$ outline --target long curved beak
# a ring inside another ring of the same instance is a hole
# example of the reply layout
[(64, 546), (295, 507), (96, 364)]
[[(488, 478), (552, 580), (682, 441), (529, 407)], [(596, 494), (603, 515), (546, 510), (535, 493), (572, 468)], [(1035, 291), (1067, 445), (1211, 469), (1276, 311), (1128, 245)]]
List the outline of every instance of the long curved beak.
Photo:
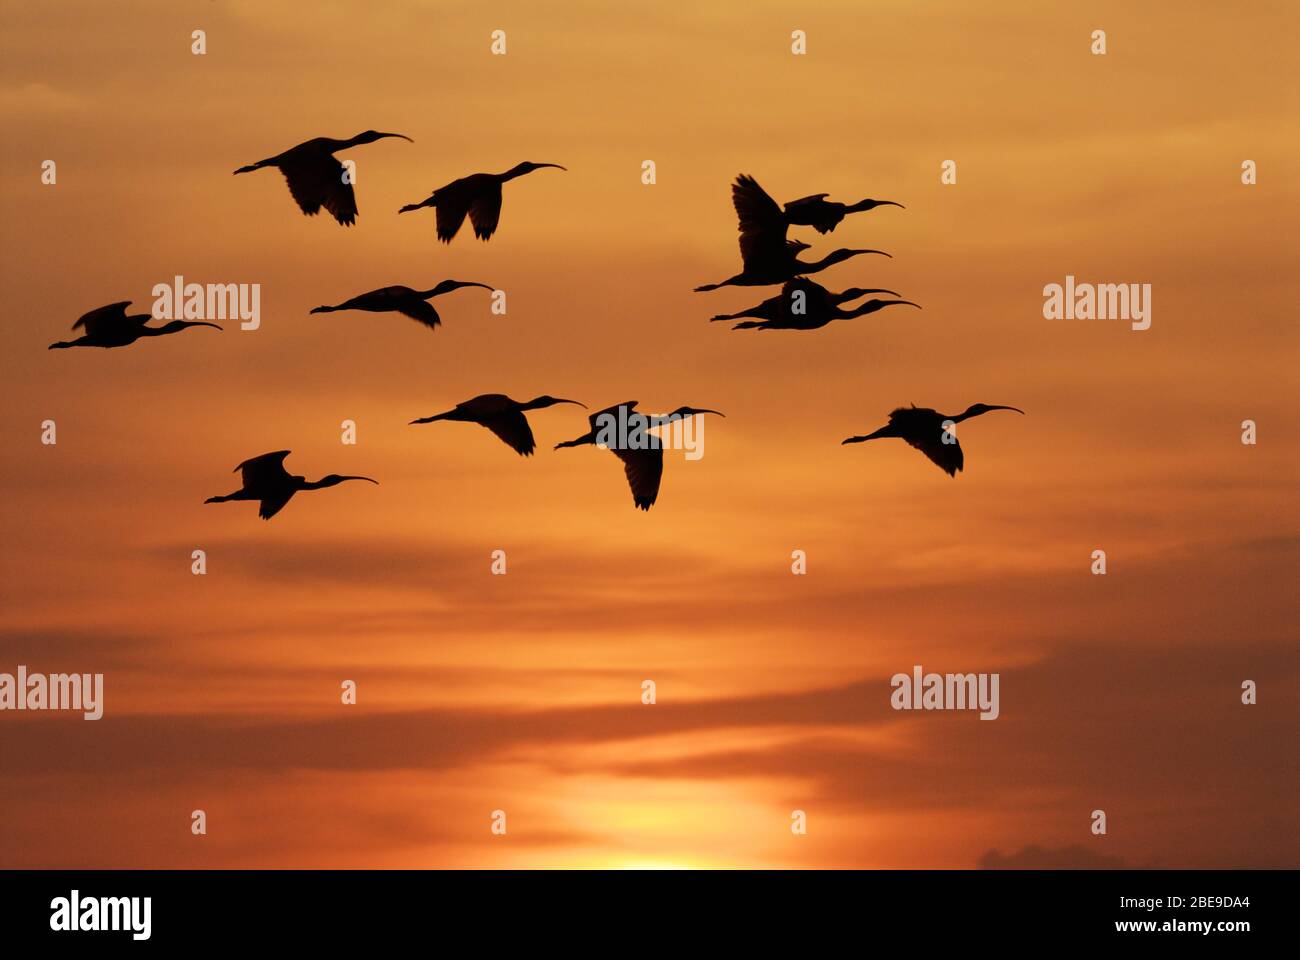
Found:
[(1020, 413), (1024, 415), (1025, 412), (1019, 408), (1003, 405), (989, 405), (988, 410), (995, 410), (999, 409), (1006, 410), (1011, 410)]
[(349, 480), (364, 480), (372, 483), (378, 486), (378, 481), (368, 477), (360, 476), (342, 476), (340, 479), (344, 481)]
[(567, 168), (561, 165), (552, 163), (539, 163), (535, 166), (539, 167), (550, 167), (557, 168), (563, 170), (567, 172)]
[(896, 202), (890, 201), (877, 201), (877, 205), (892, 205), (897, 206), (903, 209), (907, 209), (901, 204)]
[(212, 327), (219, 330), (224, 330), (221, 326), (215, 323), (202, 321), (192, 321), (187, 324), (189, 326), (203, 326)]
[(885, 305), (910, 305), (915, 307), (921, 309), (920, 305), (911, 301), (896, 299), (898, 300), (885, 301)]
[(574, 400), (558, 398), (556, 400), (557, 403), (565, 403), (578, 405), (584, 409), (589, 409), (586, 405), (578, 401)]
[(884, 251), (873, 249), (852, 249), (847, 252), (854, 254), (874, 254), (883, 255), (892, 259), (892, 255)]
[(686, 416), (687, 415), (712, 414), (720, 416), (725, 418), (726, 415), (717, 410), (698, 408), (687, 408)]
[(467, 287), (479, 287), (494, 291), (496, 288), (490, 285), (477, 282), (467, 282), (455, 281), (454, 284), (453, 289), (457, 289)]
[(413, 143), (413, 139), (405, 135), (394, 133), (380, 133), (379, 138), (401, 138)]
[(894, 297), (901, 297), (901, 295), (895, 291), (879, 288), (871, 288), (867, 289), (859, 288), (850, 288), (842, 294), (846, 299), (856, 299), (860, 297), (873, 294), (884, 293), (888, 294)]

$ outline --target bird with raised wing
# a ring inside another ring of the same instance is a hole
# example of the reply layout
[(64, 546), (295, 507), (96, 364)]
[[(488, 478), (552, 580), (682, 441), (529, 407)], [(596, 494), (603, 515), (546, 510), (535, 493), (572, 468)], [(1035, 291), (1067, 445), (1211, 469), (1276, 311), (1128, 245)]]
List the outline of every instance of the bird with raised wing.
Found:
[(427, 207), (436, 208), (436, 230), (439, 240), (450, 244), (468, 215), (476, 236), (486, 242), (496, 231), (500, 217), (502, 202), (502, 187), (504, 183), (542, 168), (550, 167), (566, 170), (563, 166), (551, 163), (523, 162), (500, 174), (478, 173), (463, 177), (434, 190), (424, 201), (405, 205), (397, 212), (404, 213)]
[(224, 329), (217, 324), (203, 321), (172, 320), (160, 327), (147, 327), (147, 323), (152, 318), (150, 314), (126, 315), (126, 309), (133, 301), (124, 301), (107, 305), (88, 312), (80, 317), (73, 326), (72, 330), (83, 329), (85, 333), (73, 341), (61, 341), (50, 344), (48, 349), (58, 349), (75, 347), (89, 347), (112, 348), (127, 346), (142, 338), (169, 335), (187, 328), (202, 326)]
[(842, 304), (871, 294), (886, 293), (898, 298), (895, 291), (877, 288), (850, 288), (840, 293), (833, 293), (810, 279), (801, 277), (785, 283), (781, 295), (770, 298), (755, 306), (736, 313), (715, 315), (710, 322), (725, 321), (754, 317), (759, 319), (738, 324), (731, 329), (782, 329), (805, 330), (818, 329), (837, 319), (847, 319), (872, 313), (886, 306), (901, 304), (917, 305), (909, 301), (899, 299), (889, 300), (874, 299), (852, 309), (840, 309)]
[(414, 142), (404, 135), (367, 130), (347, 140), (321, 137), (306, 141), (279, 154), (236, 169), (235, 174), (249, 173), (266, 167), (278, 168), (286, 179), (290, 192), (304, 214), (314, 216), (323, 207), (343, 226), (352, 226), (358, 213), (350, 171), (333, 156), (339, 151), (385, 138), (399, 138)]
[(896, 409), (890, 413), (888, 424), (868, 435), (849, 437), (842, 444), (858, 443), (881, 438), (899, 438), (922, 453), (945, 472), (954, 477), (964, 467), (964, 456), (953, 428), (959, 423), (995, 410), (1009, 410), (1024, 414), (1024, 410), (1011, 406), (976, 403), (959, 415), (948, 416), (927, 408), (908, 407)]
[(546, 408), (559, 404), (573, 404), (586, 407), (578, 401), (543, 395), (526, 402), (517, 401), (505, 395), (488, 394), (478, 396), (458, 404), (452, 410), (410, 421), (411, 425), (443, 421), (453, 421), (475, 423), (485, 427), (512, 449), (523, 456), (530, 456), (535, 451), (535, 441), (529, 422), (524, 415), (526, 411)]
[(818, 261), (806, 262), (798, 259), (798, 254), (811, 247), (806, 243), (787, 239), (788, 222), (785, 213), (752, 177), (741, 174), (732, 186), (733, 203), (738, 219), (739, 241), (743, 267), (742, 272), (722, 281), (695, 287), (698, 293), (730, 285), (755, 286), (782, 284), (801, 275), (818, 272), (857, 255), (870, 254), (891, 256), (883, 251), (871, 249), (837, 249)]
[(847, 214), (868, 211), (880, 206), (891, 205), (904, 209), (903, 205), (892, 201), (865, 199), (853, 204), (830, 201), (825, 199), (829, 194), (824, 193), (809, 196), (793, 201), (785, 203), (783, 208), (788, 224), (812, 226), (821, 234), (831, 233)]
[(238, 465), (233, 472), (242, 473), (242, 488), (228, 495), (209, 497), (204, 503), (218, 503), (232, 501), (260, 501), (259, 515), (267, 521), (281, 510), (297, 492), (331, 487), (350, 480), (364, 480), (377, 485), (378, 481), (362, 476), (327, 475), (316, 481), (308, 481), (302, 476), (290, 475), (284, 467), (284, 459), (291, 453), (287, 449), (251, 458)]
[(610, 450), (623, 464), (626, 478), (636, 507), (647, 512), (656, 501), (663, 473), (663, 444), (661, 438), (648, 431), (685, 418), (705, 414), (726, 416), (715, 410), (683, 406), (666, 415), (647, 415), (634, 411), (638, 401), (629, 401), (598, 411), (589, 417), (590, 430), (583, 436), (554, 445), (556, 449), (596, 444)]
[(441, 322), (440, 316), (428, 300), (464, 287), (479, 287), (490, 290), (496, 289), (483, 283), (449, 280), (445, 280), (428, 290), (420, 291), (404, 286), (396, 285), (373, 290), (332, 306), (324, 305), (311, 309), (312, 314), (349, 310), (358, 310), (372, 312), (396, 312), (413, 319), (434, 330)]

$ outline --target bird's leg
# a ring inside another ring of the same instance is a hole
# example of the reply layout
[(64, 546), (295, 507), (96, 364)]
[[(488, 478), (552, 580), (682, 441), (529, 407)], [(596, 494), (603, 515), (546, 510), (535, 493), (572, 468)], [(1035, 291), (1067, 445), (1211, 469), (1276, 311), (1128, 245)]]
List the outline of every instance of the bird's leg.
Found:
[(863, 442), (881, 438), (894, 436), (889, 425), (887, 425), (870, 434), (851, 437), (842, 441), (842, 445)]
[(756, 312), (759, 308), (755, 307), (733, 314), (714, 315), (709, 322), (726, 321), (740, 319), (746, 317), (761, 317), (761, 314)]
[(446, 412), (410, 421), (408, 425), (421, 424), (429, 423), (446, 419), (449, 416), (450, 412)]
[(269, 165), (273, 165), (273, 160), (269, 159), (264, 159), (252, 164), (244, 166), (235, 170), (233, 174), (241, 174), (255, 171)]

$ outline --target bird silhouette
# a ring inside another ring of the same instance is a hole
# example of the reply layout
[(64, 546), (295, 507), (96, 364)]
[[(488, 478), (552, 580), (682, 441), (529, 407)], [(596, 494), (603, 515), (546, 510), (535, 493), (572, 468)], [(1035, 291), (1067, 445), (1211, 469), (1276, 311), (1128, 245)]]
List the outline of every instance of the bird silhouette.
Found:
[(749, 321), (738, 324), (731, 329), (786, 329), (805, 330), (818, 329), (837, 319), (847, 319), (871, 313), (890, 305), (901, 304), (918, 305), (906, 300), (872, 300), (848, 310), (839, 309), (842, 303), (875, 293), (886, 293), (899, 297), (894, 291), (876, 288), (851, 288), (839, 293), (833, 293), (811, 280), (802, 277), (785, 283), (781, 294), (739, 313), (715, 315), (710, 322), (734, 320), (746, 317), (757, 317), (761, 322)]
[(847, 214), (868, 211), (883, 205), (893, 205), (905, 209), (902, 204), (891, 201), (865, 199), (850, 205), (824, 199), (829, 195), (824, 193), (809, 196), (783, 204), (787, 224), (812, 226), (821, 234), (831, 233)]
[(242, 488), (228, 495), (209, 497), (204, 503), (256, 500), (260, 502), (259, 516), (268, 520), (281, 510), (297, 492), (331, 487), (349, 480), (364, 480), (378, 485), (377, 481), (367, 477), (331, 474), (314, 481), (307, 481), (304, 477), (290, 475), (284, 467), (284, 459), (291, 453), (287, 449), (251, 458), (238, 465), (234, 471), (242, 473)]
[(426, 200), (400, 207), (399, 214), (427, 207), (437, 208), (436, 226), (438, 238), (445, 243), (451, 243), (468, 214), (476, 236), (486, 242), (497, 229), (502, 205), (502, 185), (508, 181), (545, 167), (551, 167), (566, 170), (562, 165), (547, 163), (522, 162), (502, 174), (478, 173), (463, 177), (434, 190)]
[(838, 248), (819, 261), (807, 262), (798, 259), (798, 254), (810, 248), (808, 244), (787, 238), (788, 221), (784, 212), (751, 176), (741, 174), (732, 186), (733, 203), (738, 217), (739, 241), (743, 267), (742, 272), (720, 282), (696, 287), (697, 292), (710, 291), (727, 285), (756, 286), (784, 283), (798, 276), (818, 272), (857, 255), (865, 254), (890, 255), (880, 250)]
[(349, 310), (359, 310), (373, 312), (396, 312), (411, 318), (434, 330), (441, 322), (440, 316), (428, 300), (464, 287), (480, 287), (490, 290), (496, 289), (483, 283), (449, 280), (444, 280), (429, 290), (421, 291), (398, 285), (381, 288), (367, 292), (333, 306), (324, 305), (311, 309), (312, 314)]
[(125, 301), (107, 305), (88, 312), (79, 318), (73, 326), (72, 330), (85, 329), (85, 334), (74, 340), (51, 343), (47, 349), (57, 349), (75, 347), (92, 347), (111, 348), (127, 346), (141, 338), (168, 335), (189, 327), (202, 326), (224, 329), (217, 324), (203, 321), (172, 320), (160, 327), (149, 327), (145, 324), (152, 318), (150, 314), (126, 315), (126, 309), (133, 301)]
[(315, 216), (323, 205), (340, 225), (349, 226), (354, 223), (358, 212), (353, 187), (346, 167), (332, 155), (337, 152), (354, 146), (371, 143), (384, 138), (399, 138), (414, 142), (404, 135), (367, 130), (347, 140), (322, 137), (309, 140), (277, 155), (237, 169), (234, 174), (248, 173), (266, 167), (277, 167), (286, 179), (290, 192), (305, 215)]
[(460, 403), (452, 410), (411, 421), (410, 425), (444, 421), (453, 421), (475, 423), (487, 428), (508, 446), (524, 457), (531, 455), (535, 449), (535, 440), (528, 421), (524, 415), (525, 411), (541, 409), (565, 403), (583, 406), (580, 402), (543, 395), (526, 402), (517, 401), (505, 395), (485, 394)]
[[(680, 418), (702, 414), (724, 415), (714, 410), (683, 406), (669, 414), (653, 416), (634, 412), (638, 401), (629, 401), (598, 411), (589, 417), (590, 432), (574, 439), (556, 444), (554, 449), (600, 444), (611, 451), (623, 464), (626, 478), (632, 493), (635, 506), (647, 512), (656, 501), (663, 472), (663, 452), (661, 438), (647, 431)], [(619, 437), (619, 424), (626, 424), (628, 433)]]
[(948, 416), (927, 408), (908, 407), (896, 409), (889, 414), (889, 424), (867, 435), (850, 437), (842, 441), (842, 445), (890, 437), (903, 439), (912, 447), (920, 451), (953, 478), (964, 466), (963, 452), (951, 427), (956, 424), (994, 410), (1010, 410), (1023, 414), (1023, 410), (1010, 406), (976, 403), (957, 416)]

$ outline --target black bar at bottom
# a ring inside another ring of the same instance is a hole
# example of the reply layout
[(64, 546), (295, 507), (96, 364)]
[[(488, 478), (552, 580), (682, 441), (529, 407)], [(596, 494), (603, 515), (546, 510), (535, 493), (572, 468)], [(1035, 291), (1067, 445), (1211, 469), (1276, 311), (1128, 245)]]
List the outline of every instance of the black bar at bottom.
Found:
[(31, 942), (94, 951), (100, 947), (288, 945), (396, 944), (433, 936), (444, 949), (462, 951), (455, 943), (585, 946), (613, 953), (657, 943), (666, 951), (690, 943), (728, 944), (728, 955), (747, 943), (771, 947), (776, 939), (811, 947), (837, 938), (863, 947), (877, 939), (915, 938), (927, 947), (947, 943), (977, 947), (1100, 942), (1182, 950), (1195, 944), (1230, 950), (1260, 935), (1275, 943), (1288, 934), (1287, 909), (1296, 882), (1295, 871), (1101, 871), (642, 872), (246, 871), (2, 871), (0, 875), (0, 927), (6, 945)]

